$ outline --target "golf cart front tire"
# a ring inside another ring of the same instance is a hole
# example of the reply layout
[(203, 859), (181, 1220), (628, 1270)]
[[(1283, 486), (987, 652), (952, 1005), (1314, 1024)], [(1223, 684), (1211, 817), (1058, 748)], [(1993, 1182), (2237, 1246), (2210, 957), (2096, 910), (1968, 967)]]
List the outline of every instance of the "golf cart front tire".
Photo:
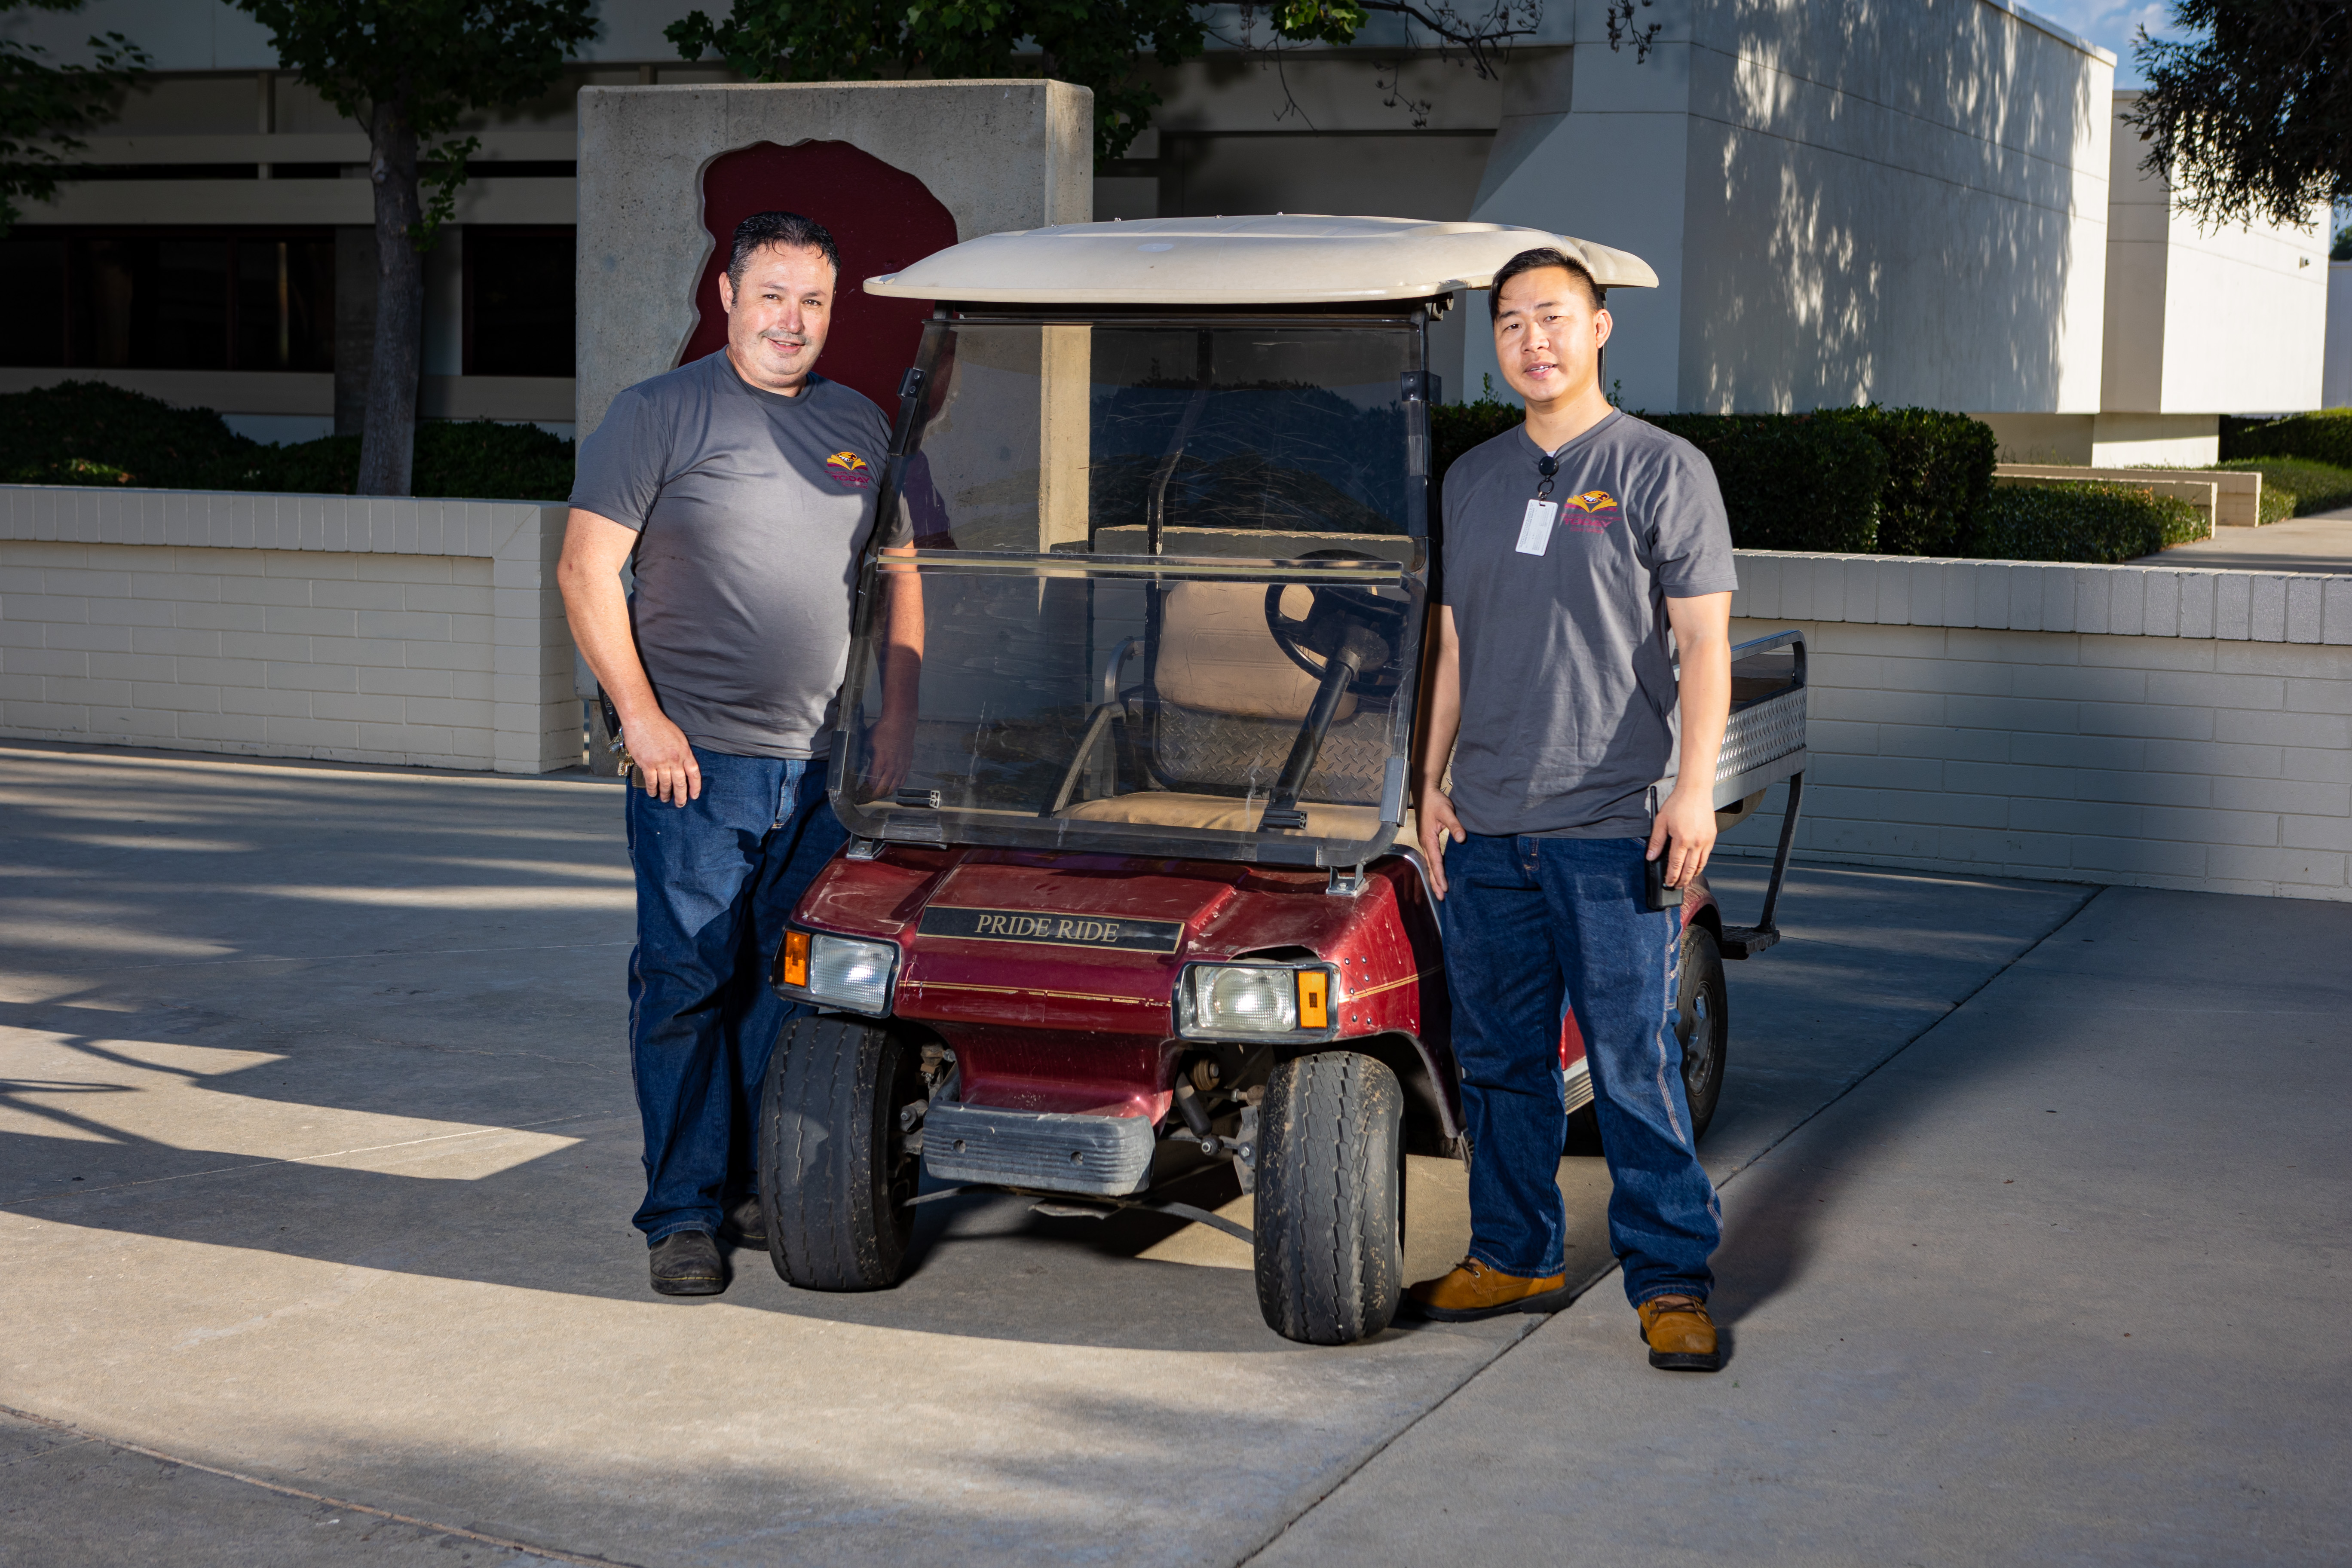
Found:
[(898, 1126), (899, 1106), (923, 1098), (917, 1052), (882, 1026), (847, 1016), (818, 1016), (795, 1018), (784, 1026), (771, 1056), (759, 1114), (759, 1194), (766, 1215), (771, 1258), (779, 1276), (795, 1288), (836, 1291), (881, 1290), (898, 1283), (911, 1236), (914, 1212), (905, 1205), (919, 1180), (919, 1162)]
[(1375, 1335), (1391, 1325), (1402, 1300), (1404, 1194), (1402, 1089), (1391, 1068), (1368, 1055), (1333, 1050), (1283, 1063), (1274, 1068), (1261, 1110), (1255, 1198), (1255, 1273), (1262, 1314), (1274, 1331), (1295, 1342), (1327, 1345), (1349, 1343)]

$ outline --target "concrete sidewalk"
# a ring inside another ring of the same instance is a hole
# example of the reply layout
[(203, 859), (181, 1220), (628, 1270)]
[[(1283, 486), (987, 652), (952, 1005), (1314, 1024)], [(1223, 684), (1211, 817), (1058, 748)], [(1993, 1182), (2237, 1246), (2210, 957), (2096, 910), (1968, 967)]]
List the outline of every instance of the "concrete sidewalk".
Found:
[(1591, 1563), (2324, 1563), (2351, 1559), (2352, 1358), (2336, 1327), (2352, 1207), (2342, 1121), (2352, 1081), (2352, 913), (2339, 906), (2111, 889), (1948, 1018), (1728, 1184), (1718, 1308), (1736, 1353), (1714, 1378), (1653, 1374), (1632, 1355), (1633, 1321), (1609, 1290), (1592, 1291), (1391, 1445), (1253, 1563), (1444, 1563), (1462, 1559)]
[[(2305, 1352), (2287, 1389), (2231, 1383), (2276, 1357), (2179, 1326), (2198, 1314), (2143, 1282), (2282, 1291), (2314, 1319), (2341, 1240), (2342, 1191), (2283, 1187), (2269, 1161), (2343, 1169), (2294, 1144), (2342, 1089), (2344, 909), (1814, 868), (1793, 879), (1780, 950), (1731, 971), (1734, 1036), (1724, 1107), (1705, 1149), (1733, 1219), (1722, 1269), (1740, 1359), (1719, 1378), (1669, 1378), (1643, 1367), (1600, 1227), (1607, 1178), (1589, 1153), (1563, 1161), (1580, 1277), (1605, 1282), (1559, 1319), (1400, 1330), (1344, 1352), (1289, 1346), (1259, 1323), (1243, 1248), (1172, 1221), (1052, 1221), (1003, 1198), (929, 1205), (911, 1279), (872, 1297), (790, 1291), (755, 1258), (717, 1300), (654, 1299), (628, 1215), (641, 1183), (622, 1032), (630, 896), (613, 785), (0, 748), (0, 1301), (16, 1333), (0, 1353), (0, 1547), (11, 1562), (341, 1563), (541, 1558), (648, 1563), (1079, 1561), (1226, 1564), (1249, 1557), (1444, 1563), (1491, 1531), (1483, 1556), (1832, 1555), (1922, 1561), (2038, 1553), (2021, 1520), (2064, 1542), (2120, 1464), (2223, 1542), (2338, 1542), (2314, 1515), (2315, 1478), (2340, 1465), (2341, 1355)], [(2181, 1478), (2210, 1471), (2251, 1410), (2298, 1442), (2302, 1472), (2200, 1501)], [(1458, 1166), (1424, 1161), (1412, 1171), (1412, 1261), (1440, 1268), (1464, 1239)], [(2060, 1352), (2119, 1280), (2147, 1316), (2127, 1352)], [(2017, 1362), (1945, 1363), (2014, 1342), (2022, 1322), (2069, 1377), (2004, 1385)], [(1888, 1486), (1933, 1486), (1938, 1466), (1993, 1500), (1972, 1510), (1892, 1510)], [(2140, 1420), (2133, 1446), (2063, 1463), (2051, 1411), (2087, 1430)], [(2227, 1074), (2173, 998), (2231, 1014)], [(1816, 1436), (1874, 1397), (1890, 1403), (1882, 1440)], [(1735, 863), (1717, 879), (1738, 919), (1755, 907), (1761, 873)], [(2102, 1176), (2116, 1164), (2188, 1195), (2142, 1202)], [(1856, 1300), (1874, 1300), (1868, 1360), (1840, 1355)], [(2032, 1075), (2077, 1074), (2070, 1100)]]
[(2269, 572), (2352, 573), (2352, 511), (2338, 510), (2286, 519), (2261, 528), (2223, 528), (2211, 536), (2136, 559), (2128, 563), (2206, 568), (2231, 568)]

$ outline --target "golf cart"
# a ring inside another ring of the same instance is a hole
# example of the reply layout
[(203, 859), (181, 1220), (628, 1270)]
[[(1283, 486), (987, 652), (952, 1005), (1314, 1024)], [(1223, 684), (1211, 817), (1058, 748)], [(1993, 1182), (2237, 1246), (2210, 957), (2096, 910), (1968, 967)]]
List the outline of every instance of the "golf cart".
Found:
[[(1433, 569), (1428, 328), (1520, 249), (1559, 245), (1609, 287), (1655, 285), (1636, 258), (1531, 229), (1385, 219), (1274, 216), (1080, 225), (978, 238), (865, 285), (870, 293), (941, 300), (903, 384), (879, 504), (911, 520), (915, 552), (866, 560), (831, 756), (832, 804), (853, 837), (797, 906), (772, 977), (779, 994), (822, 1010), (786, 1027), (765, 1083), (758, 1162), (774, 1267), (797, 1287), (877, 1289), (898, 1279), (918, 1205), (976, 1187), (1032, 1195), (1048, 1215), (1160, 1209), (1250, 1238), (1265, 1321), (1293, 1341), (1341, 1344), (1381, 1331), (1400, 1303), (1405, 1154), (1466, 1155), (1435, 913), (1407, 789)], [(1683, 893), (1682, 1066), (1694, 1121), (1704, 1130), (1720, 1090), (1728, 1026), (1722, 964), (1768, 947), (1804, 768), (1804, 649), (1794, 631), (1741, 647), (1716, 799), (1726, 820), (1750, 810), (1775, 779), (1792, 781), (1770, 892), (1756, 926), (1732, 927), (1702, 879)], [(1175, 1196), (1184, 1182), (1225, 1163), (1254, 1199), (1254, 1232)], [(889, 649), (893, 604), (919, 589), (920, 663)], [(1559, 1047), (1568, 1110), (1592, 1097), (1572, 1016)]]

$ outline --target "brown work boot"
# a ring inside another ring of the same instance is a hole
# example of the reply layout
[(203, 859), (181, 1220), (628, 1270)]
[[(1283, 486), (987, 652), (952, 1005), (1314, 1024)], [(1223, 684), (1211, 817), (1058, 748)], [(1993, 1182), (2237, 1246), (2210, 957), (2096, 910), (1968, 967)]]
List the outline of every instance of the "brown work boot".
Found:
[(1551, 1312), (1569, 1304), (1564, 1273), (1540, 1278), (1517, 1277), (1496, 1270), (1474, 1258), (1466, 1258), (1445, 1276), (1412, 1285), (1407, 1294), (1423, 1317), (1444, 1321), (1469, 1321), (1513, 1312)]
[(1688, 1296), (1670, 1295), (1653, 1299), (1637, 1308), (1642, 1336), (1649, 1350), (1650, 1365), (1664, 1370), (1715, 1372), (1722, 1366), (1717, 1331), (1703, 1301)]

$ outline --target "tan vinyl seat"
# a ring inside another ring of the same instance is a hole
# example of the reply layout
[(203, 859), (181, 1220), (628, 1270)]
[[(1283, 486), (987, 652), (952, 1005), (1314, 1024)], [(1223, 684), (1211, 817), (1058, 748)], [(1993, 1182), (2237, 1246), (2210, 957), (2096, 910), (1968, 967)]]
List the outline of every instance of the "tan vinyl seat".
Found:
[[(1282, 651), (1265, 621), (1265, 585), (1213, 582), (1181, 582), (1170, 586), (1162, 601), (1159, 647), (1151, 676), (1158, 699), (1197, 712), (1300, 721), (1310, 709), (1318, 681)], [(1311, 605), (1310, 590), (1297, 584), (1286, 589), (1280, 607), (1286, 616), (1304, 619)], [(1353, 693), (1341, 698), (1333, 722), (1345, 722), (1358, 709)]]
[[(1265, 584), (1211, 581), (1183, 581), (1171, 584), (1164, 595), (1150, 685), (1164, 718), (1170, 710), (1212, 723), (1223, 720), (1265, 721), (1270, 732), (1260, 744), (1280, 745), (1264, 755), (1264, 778), (1251, 774), (1247, 794), (1190, 793), (1180, 789), (1148, 789), (1073, 804), (1057, 814), (1063, 819), (1246, 833), (1256, 830), (1294, 726), (1306, 719), (1319, 682), (1283, 651), (1266, 625)], [(1302, 801), (1307, 837), (1362, 842), (1381, 832), (1378, 806)], [(1279, 610), (1290, 619), (1304, 619), (1312, 606), (1311, 592), (1302, 584), (1286, 587)], [(1333, 716), (1334, 731), (1358, 714), (1359, 699), (1351, 692), (1342, 697)]]

